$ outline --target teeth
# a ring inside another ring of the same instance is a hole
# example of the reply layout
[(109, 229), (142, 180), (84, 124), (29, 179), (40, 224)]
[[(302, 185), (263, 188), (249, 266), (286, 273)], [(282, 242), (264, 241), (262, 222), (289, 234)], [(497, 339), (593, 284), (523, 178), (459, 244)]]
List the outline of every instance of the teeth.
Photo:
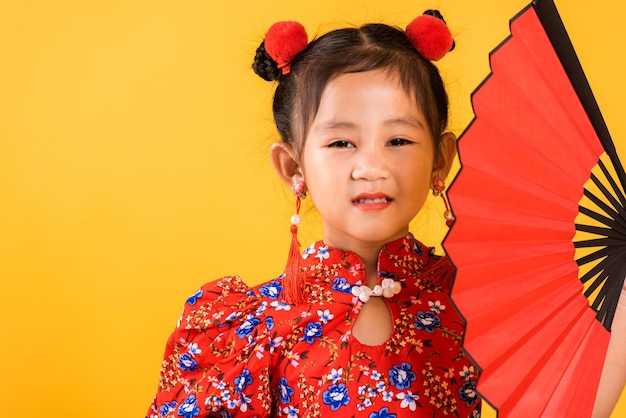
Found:
[(388, 202), (388, 199), (386, 198), (376, 198), (374, 199), (359, 199), (358, 198), (357, 203), (363, 203), (367, 204), (376, 203), (383, 203)]

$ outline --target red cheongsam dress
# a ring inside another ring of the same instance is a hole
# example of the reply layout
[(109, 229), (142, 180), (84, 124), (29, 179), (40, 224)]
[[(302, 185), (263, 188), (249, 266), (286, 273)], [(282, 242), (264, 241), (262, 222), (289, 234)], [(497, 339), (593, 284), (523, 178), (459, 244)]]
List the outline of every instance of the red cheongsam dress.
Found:
[[(358, 255), (316, 242), (304, 252), (301, 266), (306, 277), (307, 304), (291, 305), (281, 299), (282, 285), (281, 277), (250, 288), (238, 276), (229, 276), (205, 285), (188, 299), (178, 325), (168, 341), (161, 370), (158, 392), (146, 417), (353, 417), (386, 418), (415, 417), (480, 417), (481, 403), (476, 392), (477, 370), (461, 351), (463, 323), (448, 297), (453, 270), (446, 258), (434, 256), (429, 249), (409, 235), (385, 245), (380, 252), (378, 262), (379, 285), (375, 289), (366, 288), (363, 263)], [(352, 334), (353, 326), (364, 303), (371, 297), (382, 297), (387, 304), (393, 320), (393, 333), (386, 342), (378, 346), (363, 345)]]

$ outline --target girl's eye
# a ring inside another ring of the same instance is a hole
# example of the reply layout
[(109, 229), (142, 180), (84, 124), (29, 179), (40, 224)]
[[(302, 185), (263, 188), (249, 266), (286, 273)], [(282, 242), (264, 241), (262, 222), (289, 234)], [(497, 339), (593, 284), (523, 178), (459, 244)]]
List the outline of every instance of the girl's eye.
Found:
[(329, 144), (328, 147), (335, 148), (344, 148), (353, 147), (353, 144), (345, 140), (337, 140), (339, 141), (335, 141)]
[(406, 139), (400, 138), (394, 138), (388, 142), (388, 146), (398, 146), (407, 145), (412, 143), (412, 141)]

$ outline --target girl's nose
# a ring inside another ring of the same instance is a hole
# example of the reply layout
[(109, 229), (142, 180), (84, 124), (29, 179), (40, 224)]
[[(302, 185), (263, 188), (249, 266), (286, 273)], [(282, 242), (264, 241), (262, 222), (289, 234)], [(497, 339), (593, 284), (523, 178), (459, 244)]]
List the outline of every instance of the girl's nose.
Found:
[(356, 180), (363, 180), (372, 181), (386, 178), (389, 174), (388, 165), (384, 155), (384, 150), (377, 149), (373, 147), (361, 147), (357, 151), (352, 172), (352, 178)]

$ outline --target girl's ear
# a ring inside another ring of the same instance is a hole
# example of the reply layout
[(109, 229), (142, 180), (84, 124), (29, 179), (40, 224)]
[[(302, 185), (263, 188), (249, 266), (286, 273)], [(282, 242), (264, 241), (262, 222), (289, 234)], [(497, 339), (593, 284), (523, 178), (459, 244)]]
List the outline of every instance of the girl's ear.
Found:
[(445, 179), (449, 172), (457, 152), (456, 136), (451, 132), (446, 132), (442, 134), (439, 147), (439, 151), (433, 172), (440, 176), (441, 178)]
[(303, 174), (294, 148), (289, 144), (282, 141), (272, 143), (270, 150), (270, 159), (273, 167), (279, 177), (287, 187), (293, 190), (293, 188), (298, 181), (303, 181)]

